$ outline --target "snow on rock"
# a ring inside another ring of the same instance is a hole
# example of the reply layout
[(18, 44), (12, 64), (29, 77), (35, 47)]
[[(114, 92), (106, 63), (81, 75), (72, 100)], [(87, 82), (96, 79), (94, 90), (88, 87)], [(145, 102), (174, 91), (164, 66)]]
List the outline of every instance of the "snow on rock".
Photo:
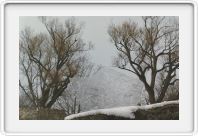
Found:
[(89, 111), (76, 114), (68, 115), (70, 116), (65, 117), (65, 120), (75, 119), (74, 118), (86, 116), (91, 115), (102, 114), (109, 115), (113, 115), (123, 117), (129, 118), (127, 117), (132, 118), (134, 118), (134, 115), (130, 113), (132, 112), (131, 109), (135, 110), (135, 106), (134, 108), (128, 107), (120, 107), (118, 108), (102, 109)]
[(179, 104), (179, 103), (178, 99), (177, 101), (167, 101), (160, 103), (153, 104), (149, 105), (141, 106), (130, 106), (114, 108), (104, 109), (94, 110), (80, 113), (76, 114), (73, 114), (65, 117), (65, 120), (69, 120), (80, 117), (84, 117), (84, 116), (100, 114), (111, 115), (121, 117), (133, 119), (135, 118), (134, 112), (138, 110), (139, 109), (144, 110), (148, 110), (154, 108), (160, 107), (171, 104)]
[(159, 103), (147, 105), (142, 106), (138, 106), (138, 109), (146, 110), (159, 107), (162, 107), (166, 105), (175, 104), (179, 104), (179, 100), (174, 100), (176, 101), (166, 101)]

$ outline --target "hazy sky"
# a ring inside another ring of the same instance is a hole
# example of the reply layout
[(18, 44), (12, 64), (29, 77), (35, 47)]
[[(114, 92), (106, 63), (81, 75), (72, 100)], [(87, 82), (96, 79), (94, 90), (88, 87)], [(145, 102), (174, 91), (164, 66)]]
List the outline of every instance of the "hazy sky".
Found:
[[(122, 23), (122, 22), (130, 20), (134, 21), (138, 23), (141, 23), (141, 17), (129, 17), (125, 16), (121, 17), (112, 16), (108, 17), (109, 16), (101, 17), (90, 17), (82, 16), (80, 17), (75, 17), (76, 21), (84, 24), (83, 26), (82, 33), (82, 37), (86, 42), (91, 41), (94, 45), (94, 49), (90, 51), (90, 60), (96, 64), (106, 66), (111, 66), (113, 57), (116, 56), (116, 50), (112, 43), (110, 42), (110, 38), (107, 32), (109, 25), (113, 23), (118, 24)], [(20, 17), (19, 26), (20, 26), (20, 30), (23, 30), (27, 26), (31, 28), (36, 32), (46, 32), (45, 28), (38, 18), (39, 17)], [(63, 20), (70, 18), (68, 17), (57, 17), (60, 21), (65, 21)]]

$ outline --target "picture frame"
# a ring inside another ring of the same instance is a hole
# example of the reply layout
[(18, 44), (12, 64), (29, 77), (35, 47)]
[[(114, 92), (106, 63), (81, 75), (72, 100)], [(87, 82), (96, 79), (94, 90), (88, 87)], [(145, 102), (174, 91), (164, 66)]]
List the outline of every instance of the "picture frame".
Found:
[[(2, 135), (197, 135), (197, 95), (197, 49), (197, 2), (193, 1), (112, 1), (26, 1), (28, 2), (20, 1), (5, 1), (1, 3), (1, 110), (1, 131)], [(77, 121), (44, 121), (38, 120), (36, 121), (18, 120), (18, 93), (17, 95), (19, 74), (18, 67), (18, 46), (14, 46), (12, 45), (18, 43), (18, 39), (19, 24), (18, 20), (19, 16), (80, 16), (147, 16), (151, 15), (162, 16), (179, 16), (180, 26), (180, 42), (182, 46), (180, 48), (180, 71), (179, 75), (181, 80), (180, 83), (180, 113), (180, 117), (179, 121), (139, 121), (141, 120), (133, 121)], [(143, 9), (141, 13), (139, 9)], [(188, 47), (184, 44), (189, 44)], [(184, 91), (189, 89), (189, 92)]]

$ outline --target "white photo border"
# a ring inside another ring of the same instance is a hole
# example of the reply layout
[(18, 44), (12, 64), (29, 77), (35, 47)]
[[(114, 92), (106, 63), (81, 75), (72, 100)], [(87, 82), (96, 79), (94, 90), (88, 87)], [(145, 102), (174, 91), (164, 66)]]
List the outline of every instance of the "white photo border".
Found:
[(0, 107), (1, 114), (0, 118), (1, 122), (1, 134), (4, 135), (164, 135), (163, 133), (113, 133), (115, 132), (109, 133), (47, 133), (49, 132), (43, 133), (8, 133), (5, 129), (5, 92), (5, 75), (4, 73), (6, 68), (4, 64), (5, 64), (6, 60), (5, 55), (5, 27), (4, 29), (5, 23), (5, 6), (9, 4), (62, 4), (60, 3), (68, 4), (112, 4), (116, 3), (120, 4), (124, 3), (125, 4), (129, 3), (130, 4), (191, 4), (193, 7), (193, 16), (194, 24), (193, 28), (194, 28), (193, 36), (194, 42), (193, 40), (194, 56), (193, 65), (194, 69), (193, 86), (194, 93), (193, 91), (194, 96), (193, 109), (194, 112), (193, 117), (193, 130), (192, 132), (184, 133), (166, 133), (165, 135), (187, 135), (191, 134), (193, 135), (197, 134), (197, 116), (198, 112), (197, 111), (198, 104), (197, 81), (198, 81), (197, 76), (198, 72), (197, 71), (198, 66), (197, 61), (198, 54), (197, 39), (197, 2), (195, 1), (183, 0), (185, 1), (149, 1), (151, 0), (143, 1), (128, 1), (124, 0), (126, 1), (25, 1), (5, 1), (1, 3), (1, 53), (1, 69), (0, 73), (1, 77), (1, 85), (0, 83), (1, 89), (1, 109)]

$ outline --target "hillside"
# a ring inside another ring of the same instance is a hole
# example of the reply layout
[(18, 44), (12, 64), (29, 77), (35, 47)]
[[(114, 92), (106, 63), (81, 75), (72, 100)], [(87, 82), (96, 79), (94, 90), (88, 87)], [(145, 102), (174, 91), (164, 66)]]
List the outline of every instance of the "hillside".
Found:
[(99, 70), (99, 71), (88, 78), (81, 79), (75, 84), (77, 84), (74, 89), (77, 93), (77, 97), (81, 104), (82, 109), (80, 110), (85, 111), (87, 111), (95, 109), (108, 108), (117, 107), (122, 106), (137, 105), (138, 102), (140, 102), (140, 98), (142, 89), (142, 85), (140, 81), (136, 78), (136, 76), (128, 72), (126, 72), (117, 68), (108, 67), (104, 67)]

